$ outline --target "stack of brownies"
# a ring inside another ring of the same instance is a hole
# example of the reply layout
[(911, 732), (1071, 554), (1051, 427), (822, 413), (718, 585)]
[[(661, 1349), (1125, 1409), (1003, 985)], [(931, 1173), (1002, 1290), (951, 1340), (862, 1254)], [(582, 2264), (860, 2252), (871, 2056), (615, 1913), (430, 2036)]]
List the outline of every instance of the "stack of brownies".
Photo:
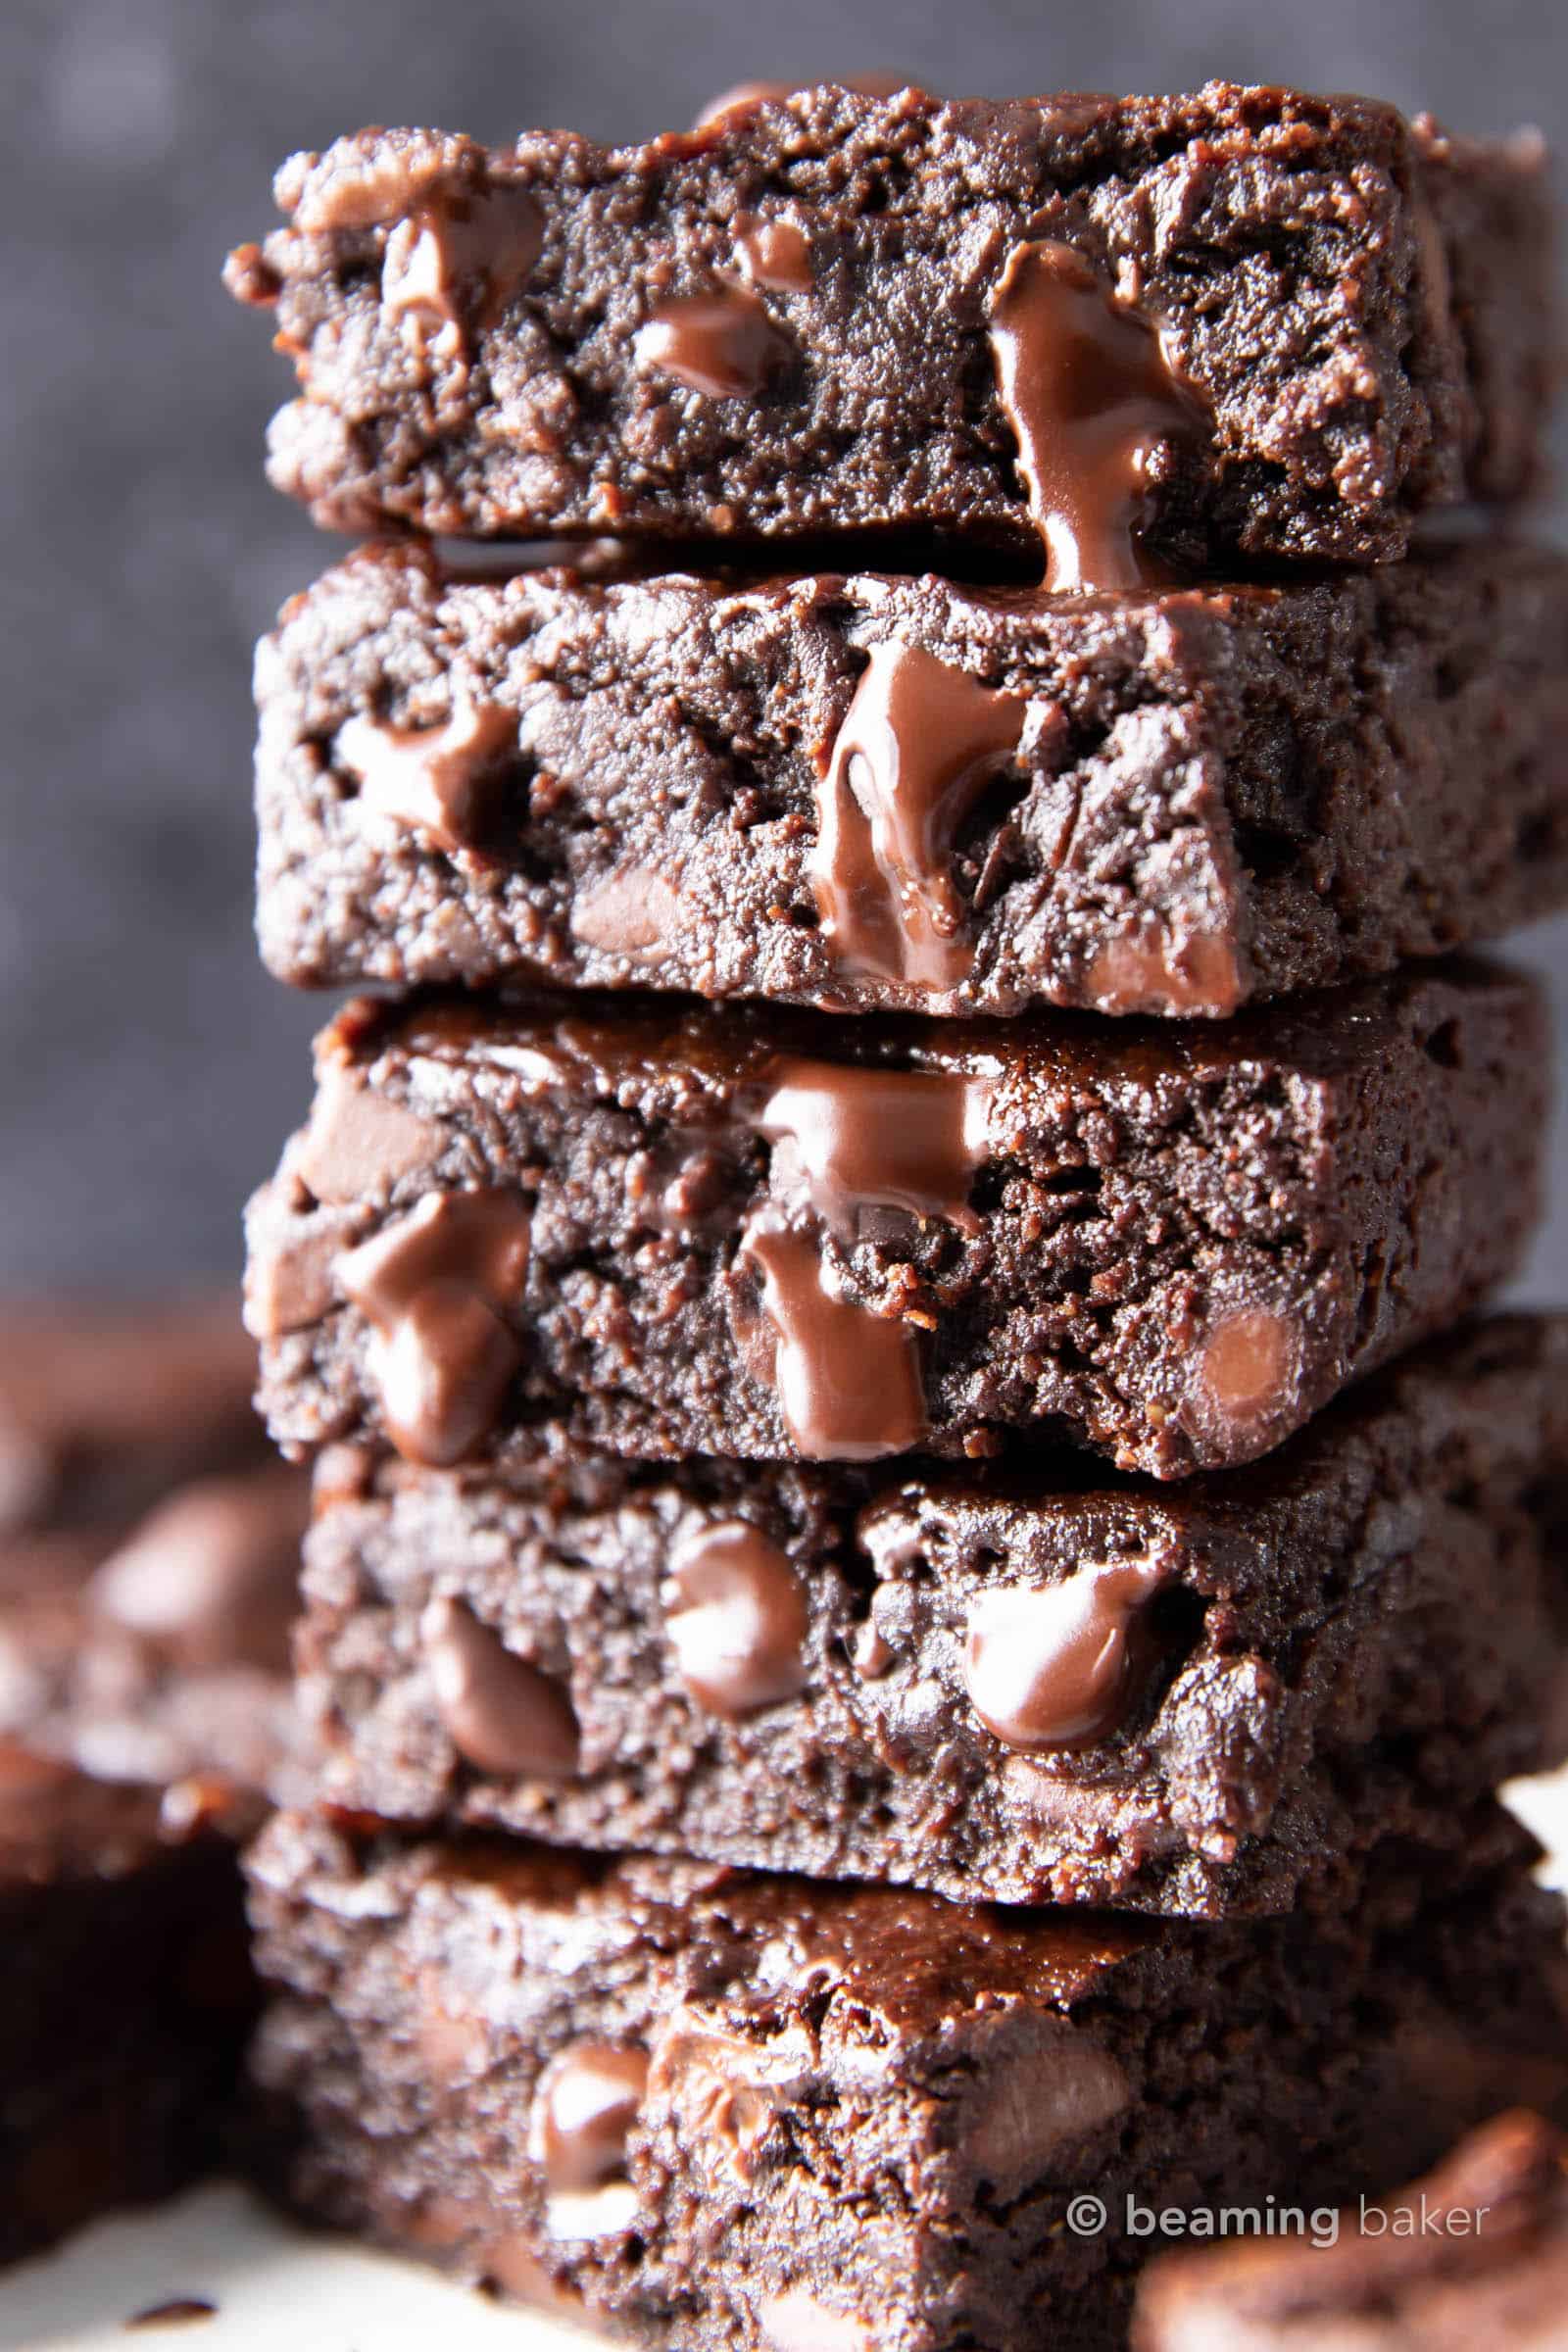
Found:
[[(1441, 957), (1568, 899), (1568, 567), (1478, 519), (1441, 542), (1424, 517), (1519, 502), (1534, 480), (1555, 356), (1547, 212), (1536, 147), (1472, 148), (1377, 105), (1218, 85), (1183, 99), (941, 103), (918, 92), (746, 90), (646, 149), (370, 131), (283, 168), (283, 226), (229, 267), (300, 370), (270, 466), (324, 525), (390, 533), (294, 601), (260, 655), (261, 939), (287, 981), (368, 984), (319, 1040), (316, 1109), (251, 1210), (250, 1310), (273, 1435), (318, 1468), (296, 1661), (320, 1781), (253, 1849), (253, 1916), (273, 1992), (257, 2058), (302, 2209), (678, 2351), (932, 2352), (1119, 2341), (1149, 2213), (1305, 2207), (1406, 2177), (1500, 2106), (1568, 2101), (1563, 1925), (1494, 1789), (1560, 1754), (1568, 1582), (1552, 1553), (1568, 1492), (1568, 1328), (1471, 1315), (1517, 1264), (1540, 1195), (1547, 1044), (1536, 990), (1502, 967)], [(532, 544), (454, 562), (433, 535)]]

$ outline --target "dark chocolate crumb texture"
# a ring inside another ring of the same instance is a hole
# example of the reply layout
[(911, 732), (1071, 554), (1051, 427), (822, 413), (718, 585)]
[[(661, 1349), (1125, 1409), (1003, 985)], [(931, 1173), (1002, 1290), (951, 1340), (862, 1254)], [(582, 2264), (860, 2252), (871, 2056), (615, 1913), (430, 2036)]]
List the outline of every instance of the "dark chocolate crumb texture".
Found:
[(944, 102), (910, 88), (885, 97), (834, 87), (751, 98), (646, 147), (609, 151), (566, 133), (528, 133), (501, 150), (431, 130), (366, 131), (285, 165), (275, 186), (288, 225), (230, 258), (230, 289), (271, 316), (302, 391), (273, 426), (271, 477), (329, 526), (359, 531), (391, 523), (461, 535), (771, 535), (895, 528), (1033, 556), (1053, 587), (1125, 588), (1175, 563), (1224, 569), (1235, 556), (1383, 562), (1404, 555), (1415, 515), (1461, 497), (1510, 501), (1532, 485), (1557, 353), (1540, 138), (1477, 147), (1372, 102), (1215, 83), (1191, 96)]
[(1405, 2187), (1370, 2197), (1311, 2236), (1183, 2251), (1154, 2264), (1141, 2284), (1133, 2341), (1136, 2352), (1473, 2352), (1488, 2344), (1515, 2352), (1561, 2352), (1568, 2296), (1568, 2137), (1538, 2115), (1513, 2110), (1472, 2133), (1433, 2174)]
[(728, 583), (678, 576), (589, 580), (564, 570), (486, 581), (448, 573), (420, 547), (363, 551), (293, 602), (258, 656), (259, 927), (265, 958), (279, 978), (314, 984), (527, 981), (761, 998), (836, 1007), (1007, 1014), (1040, 1002), (1110, 1012), (1227, 1015), (1247, 1000), (1331, 984), (1501, 933), (1568, 897), (1568, 564), (1517, 546), (1483, 541), (1404, 564), (1307, 584), (1064, 598), (873, 574)]
[(1318, 2206), (1420, 2169), (1459, 2132), (1507, 2103), (1560, 2111), (1568, 2084), (1562, 1912), (1515, 1871), (1411, 1913), (1394, 1862), (1369, 1879), (1377, 1901), (1331, 1917), (1193, 1928), (1094, 1915), (967, 1908), (938, 1898), (635, 1859), (601, 1865), (525, 1844), (359, 1845), (321, 1820), (282, 1815), (250, 1854), (260, 1966), (277, 1988), (257, 2047), (260, 2081), (297, 2135), (286, 2186), (307, 2213), (682, 2352), (1106, 2352), (1123, 2342), (1133, 2265), (1149, 2246), (1127, 2232), (1126, 2207)]
[(1509, 972), (1476, 964), (1402, 976), (1215, 1024), (1105, 1023), (1064, 1014), (1002, 1025), (832, 1020), (659, 1003), (350, 1004), (319, 1040), (317, 1109), (250, 1208), (249, 1319), (263, 1346), (262, 1400), (277, 1440), (297, 1455), (331, 1440), (384, 1433), (410, 1459), (506, 1461), (509, 1443), (542, 1418), (622, 1454), (866, 1460), (915, 1448), (974, 1458), (998, 1452), (1007, 1431), (1075, 1440), (1161, 1478), (1247, 1460), (1282, 1441), (1351, 1378), (1466, 1312), (1513, 1268), (1536, 1207), (1546, 1056), (1537, 989)]
[(1503, 1780), (1562, 1760), (1568, 1590), (1559, 1555), (1568, 1522), (1568, 1324), (1516, 1318), (1438, 1343), (1341, 1399), (1266, 1463), (1171, 1488), (1095, 1485), (1057, 1457), (1008, 1472), (824, 1471), (696, 1461), (658, 1470), (543, 1442), (531, 1470), (439, 1473), (344, 1447), (321, 1462), (297, 1657), (324, 1801), (359, 1815), (515, 1831), (593, 1849), (640, 1847), (1011, 1902), (1081, 1902), (1216, 1917), (1341, 1899), (1373, 1841), (1396, 1836), (1451, 1871), (1466, 1818)]

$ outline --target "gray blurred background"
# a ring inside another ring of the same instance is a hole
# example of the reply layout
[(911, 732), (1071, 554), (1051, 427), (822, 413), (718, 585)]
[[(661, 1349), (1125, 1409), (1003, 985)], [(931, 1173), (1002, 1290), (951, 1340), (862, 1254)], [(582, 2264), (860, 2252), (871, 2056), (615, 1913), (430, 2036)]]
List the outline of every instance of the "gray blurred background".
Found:
[[(250, 940), (249, 664), (253, 638), (334, 551), (263, 483), (263, 426), (291, 380), (257, 321), (229, 304), (217, 283), (224, 250), (270, 225), (271, 170), (286, 153), (368, 122), (439, 124), (494, 139), (542, 123), (623, 140), (680, 125), (719, 88), (757, 76), (802, 80), (888, 69), (947, 92), (1185, 88), (1213, 74), (1369, 90), (1484, 133), (1534, 121), (1564, 144), (1568, 13), (1550, 0), (1326, 0), (1289, 11), (1253, 0), (1085, 7), (1077, 0), (0, 0), (0, 343), (3, 347), (0, 898), (0, 1288), (142, 1283), (236, 1266), (238, 1203), (271, 1162), (308, 1094), (308, 1039), (324, 1008), (272, 986), (254, 964)], [(1529, 1278), (1536, 1296), (1568, 1300), (1568, 1129), (1561, 1130), (1559, 1200)], [(1535, 931), (1520, 950), (1548, 973), (1568, 1040), (1568, 921)]]

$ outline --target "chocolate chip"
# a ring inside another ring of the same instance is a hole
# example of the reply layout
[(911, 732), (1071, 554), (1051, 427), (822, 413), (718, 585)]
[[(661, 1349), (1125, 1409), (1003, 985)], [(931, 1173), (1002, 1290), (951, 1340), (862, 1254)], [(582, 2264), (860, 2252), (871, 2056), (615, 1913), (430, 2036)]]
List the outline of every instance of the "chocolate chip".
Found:
[(463, 1601), (439, 1597), (428, 1606), (421, 1622), (421, 1637), (437, 1708), (455, 1746), (466, 1760), (481, 1772), (507, 1776), (563, 1777), (577, 1769), (579, 1732), (569, 1698), (561, 1687), (512, 1651)]

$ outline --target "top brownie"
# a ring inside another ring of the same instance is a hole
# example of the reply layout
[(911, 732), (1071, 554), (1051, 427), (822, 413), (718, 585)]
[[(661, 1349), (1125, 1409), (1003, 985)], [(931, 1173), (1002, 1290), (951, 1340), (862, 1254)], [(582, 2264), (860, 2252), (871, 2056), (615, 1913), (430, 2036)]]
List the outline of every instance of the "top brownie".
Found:
[(493, 536), (785, 537), (852, 530), (913, 533), (1041, 561), (1050, 587), (1122, 588), (1178, 565), (1230, 567), (1238, 557), (1380, 563), (1402, 557), (1418, 514), (1463, 498), (1512, 502), (1532, 487), (1555, 364), (1550, 237), (1539, 140), (1473, 146), (1372, 102), (1213, 82), (1192, 96), (943, 101), (914, 89), (880, 97), (834, 87), (747, 99), (645, 147), (607, 150), (566, 132), (532, 133), (500, 150), (431, 130), (368, 130), (283, 166), (276, 191), (289, 224), (231, 257), (227, 280), (239, 299), (271, 309), (303, 391), (274, 423), (270, 470), (326, 525)]

